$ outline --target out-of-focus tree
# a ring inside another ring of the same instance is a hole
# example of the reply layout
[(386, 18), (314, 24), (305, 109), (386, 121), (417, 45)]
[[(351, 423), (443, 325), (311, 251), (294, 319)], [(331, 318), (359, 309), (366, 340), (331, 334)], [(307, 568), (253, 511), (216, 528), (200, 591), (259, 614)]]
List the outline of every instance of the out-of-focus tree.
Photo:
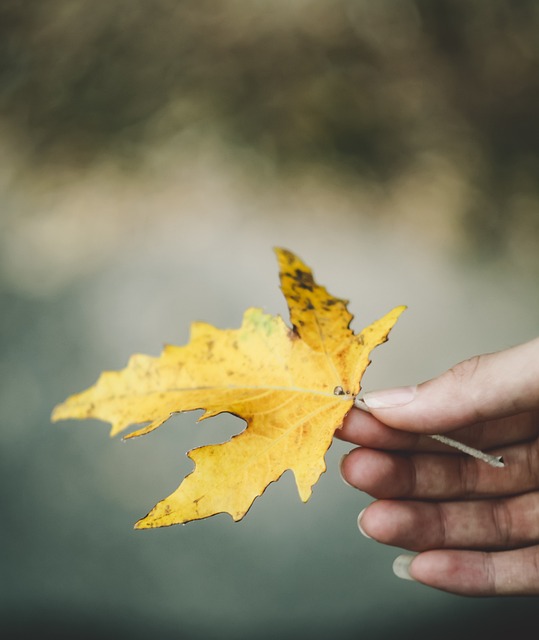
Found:
[(450, 165), (469, 185), (467, 202), (460, 213), (464, 230), (474, 241), (474, 247), (495, 255), (511, 243), (539, 232), (538, 200), (539, 132), (535, 119), (539, 108), (539, 5), (534, 1), (412, 0), (371, 2), (364, 0), (241, 1), (121, 0), (98, 4), (85, 0), (5, 0), (0, 7), (0, 125), (9, 129), (34, 165), (52, 161), (85, 167), (105, 156), (129, 167), (143, 155), (148, 146), (189, 131), (212, 130), (232, 147), (251, 147), (272, 161), (276, 173), (315, 162), (383, 189), (403, 175), (441, 160), (440, 170)]

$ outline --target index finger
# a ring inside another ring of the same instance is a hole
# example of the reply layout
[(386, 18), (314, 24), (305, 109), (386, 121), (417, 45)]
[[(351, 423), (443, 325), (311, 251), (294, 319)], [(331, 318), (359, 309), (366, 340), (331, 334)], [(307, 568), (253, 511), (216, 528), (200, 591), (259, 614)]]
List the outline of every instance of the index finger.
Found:
[[(345, 417), (342, 427), (336, 431), (335, 436), (339, 439), (360, 446), (380, 449), (410, 451), (448, 451), (447, 447), (437, 443), (430, 438), (419, 434), (392, 428), (386, 425), (373, 415), (361, 410), (353, 408)], [(517, 415), (490, 421), (483, 421), (467, 427), (457, 429), (451, 432), (451, 438), (477, 449), (487, 449), (514, 444), (531, 440), (539, 436), (539, 411), (521, 413)]]
[(444, 433), (458, 428), (539, 409), (539, 339), (500, 352), (478, 356), (458, 364), (440, 376), (415, 387), (405, 387), (364, 394), (364, 401), (375, 416), (385, 424), (394, 428), (425, 433)]

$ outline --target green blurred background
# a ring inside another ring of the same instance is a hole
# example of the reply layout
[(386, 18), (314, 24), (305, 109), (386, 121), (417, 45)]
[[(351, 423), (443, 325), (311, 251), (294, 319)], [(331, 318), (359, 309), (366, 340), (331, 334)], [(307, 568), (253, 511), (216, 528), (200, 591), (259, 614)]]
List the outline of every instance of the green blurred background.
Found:
[(183, 453), (194, 446), (223, 440), (242, 428), (242, 422), (225, 415), (196, 426), (194, 414), (178, 415), (154, 434), (128, 443), (109, 439), (107, 426), (98, 422), (49, 424), (50, 409), (66, 396), (92, 384), (101, 370), (122, 368), (132, 352), (158, 354), (164, 342), (184, 344), (192, 320), (204, 320), (220, 327), (236, 327), (248, 305), (285, 315), (272, 248), (278, 244), (299, 253), (333, 294), (348, 298), (358, 330), (398, 304), (409, 305), (387, 344), (375, 350), (364, 388), (419, 382), (476, 353), (501, 349), (536, 336), (539, 331), (539, 179), (539, 4), (532, 1), (325, 0), (177, 1), (3, 0), (0, 4), (0, 163), (1, 445), (0, 616), (8, 637), (107, 638), (329, 638), (530, 637), (522, 626), (536, 617), (537, 600), (467, 600), (394, 579), (390, 564), (399, 551), (360, 537), (355, 517), (370, 499), (340, 482), (337, 462), (348, 447), (337, 441), (327, 455), (328, 469), (304, 506), (288, 473), (268, 490), (239, 525), (224, 515), (182, 527), (135, 533), (131, 525), (178, 485), (191, 466)]

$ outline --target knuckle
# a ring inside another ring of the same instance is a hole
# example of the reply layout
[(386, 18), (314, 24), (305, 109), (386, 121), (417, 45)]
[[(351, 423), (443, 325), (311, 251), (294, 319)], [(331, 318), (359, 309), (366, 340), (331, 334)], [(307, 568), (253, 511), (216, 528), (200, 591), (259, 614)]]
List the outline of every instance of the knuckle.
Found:
[(507, 503), (504, 499), (498, 501), (494, 501), (492, 505), (492, 513), (493, 523), (495, 530), (496, 542), (502, 547), (507, 547), (511, 544), (513, 528), (512, 523), (511, 513)]
[(460, 385), (464, 383), (468, 384), (475, 376), (477, 372), (481, 367), (482, 361), (484, 356), (478, 355), (460, 362), (449, 369), (448, 372), (454, 379), (456, 383)]
[(481, 373), (484, 369), (485, 355), (478, 355), (472, 357), (457, 364), (447, 371), (455, 388), (455, 394), (460, 397), (464, 405), (468, 408), (470, 420), (477, 422), (481, 421), (484, 417), (481, 408), (484, 404), (484, 400), (483, 396), (485, 392), (484, 383), (484, 377)]
[(460, 479), (460, 489), (463, 495), (468, 496), (476, 495), (478, 482), (478, 467), (475, 459), (472, 459), (465, 456), (460, 456), (457, 458), (458, 472), (458, 476)]
[(486, 595), (496, 595), (500, 589), (498, 572), (497, 571), (497, 567), (492, 553), (482, 552), (483, 568), (483, 574), (485, 577), (486, 591)]

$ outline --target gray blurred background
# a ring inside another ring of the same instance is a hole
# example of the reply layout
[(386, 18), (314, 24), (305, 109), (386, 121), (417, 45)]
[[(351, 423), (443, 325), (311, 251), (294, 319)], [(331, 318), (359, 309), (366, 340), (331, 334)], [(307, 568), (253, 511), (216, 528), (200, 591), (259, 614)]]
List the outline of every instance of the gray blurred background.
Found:
[(289, 474), (273, 484), (240, 524), (223, 515), (181, 527), (135, 533), (131, 525), (177, 486), (192, 466), (183, 454), (194, 446), (220, 441), (243, 428), (243, 423), (225, 415), (196, 426), (196, 414), (177, 416), (151, 436), (127, 443), (109, 439), (107, 425), (93, 421), (49, 424), (54, 404), (93, 383), (101, 370), (122, 368), (132, 352), (158, 355), (164, 343), (185, 344), (191, 320), (205, 320), (221, 328), (236, 327), (248, 305), (286, 316), (272, 246), (285, 246), (301, 255), (332, 293), (349, 299), (357, 331), (399, 303), (409, 305), (386, 344), (375, 351), (363, 388), (419, 382), (476, 353), (501, 349), (539, 334), (539, 179), (539, 3), (531, 1), (325, 0), (180, 1), (3, 0), (0, 4), (0, 167), (1, 441), (0, 617), (7, 637), (108, 638), (335, 638), (526, 637), (526, 619), (536, 618), (537, 600), (467, 600), (394, 579), (390, 564), (399, 551), (360, 537), (355, 516), (370, 500), (340, 481), (337, 462), (348, 447), (337, 441), (327, 455), (328, 468), (304, 506)]

